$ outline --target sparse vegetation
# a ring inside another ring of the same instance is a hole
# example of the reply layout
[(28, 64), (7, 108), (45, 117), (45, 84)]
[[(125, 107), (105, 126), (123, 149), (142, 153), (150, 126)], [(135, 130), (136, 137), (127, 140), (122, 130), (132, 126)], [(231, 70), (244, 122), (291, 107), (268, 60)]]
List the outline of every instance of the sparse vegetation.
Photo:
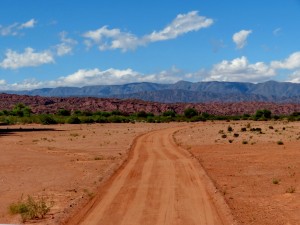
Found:
[(284, 145), (283, 141), (280, 140), (276, 142), (278, 143), (276, 144), (280, 145)]
[(280, 180), (281, 179), (273, 178), (272, 181), (273, 184), (279, 184)]
[(294, 186), (289, 186), (291, 187), (287, 188), (286, 193), (295, 193), (296, 190)]
[(105, 159), (101, 156), (102, 157), (98, 156), (97, 156), (93, 159), (96, 160), (102, 160)]
[[(218, 120), (230, 121), (235, 120), (272, 120), (286, 119), (289, 121), (300, 121), (300, 113), (295, 112), (290, 115), (276, 115), (272, 116), (272, 112), (266, 109), (262, 110), (257, 110), (254, 115), (245, 114), (243, 115), (233, 115), (229, 116), (221, 115), (214, 115), (204, 112), (200, 113), (194, 108), (187, 108), (182, 115), (178, 114), (173, 110), (167, 110), (159, 115), (155, 115), (151, 112), (141, 111), (131, 114), (116, 110), (110, 112), (102, 111), (97, 111), (93, 112), (76, 110), (72, 111), (68, 109), (59, 109), (55, 114), (33, 114), (30, 108), (22, 103), (18, 103), (10, 110), (4, 110), (0, 111), (0, 123), (10, 125), (10, 124), (25, 123), (40, 123), (45, 125), (56, 124), (62, 124), (67, 123), (71, 124), (88, 123), (134, 123), (138, 121), (153, 123), (163, 123), (175, 121), (178, 122), (195, 122), (211, 120), (211, 121)], [(249, 122), (246, 127), (242, 127), (240, 131), (245, 132), (248, 130), (262, 132), (256, 128), (251, 128), (251, 124)], [(226, 131), (231, 132), (235, 130), (229, 125)], [(269, 129), (274, 129), (273, 126), (269, 126)], [(285, 130), (284, 126), (281, 130)]]
[(20, 214), (23, 222), (34, 219), (42, 219), (49, 212), (53, 205), (53, 202), (46, 202), (45, 198), (41, 197), (36, 198), (35, 200), (32, 196), (28, 196), (26, 200), (22, 200), (22, 199), (16, 203), (12, 203), (9, 207), (9, 210), (11, 214)]
[(248, 141), (247, 140), (243, 140), (242, 143), (243, 144), (248, 144)]
[(85, 192), (90, 199), (94, 197), (96, 195), (94, 193), (87, 189), (82, 190)]

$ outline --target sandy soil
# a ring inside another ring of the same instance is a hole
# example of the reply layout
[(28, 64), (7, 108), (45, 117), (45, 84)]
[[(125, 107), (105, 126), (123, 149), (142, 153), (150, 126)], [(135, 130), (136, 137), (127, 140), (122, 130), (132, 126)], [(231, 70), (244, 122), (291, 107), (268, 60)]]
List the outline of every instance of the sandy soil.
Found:
[(53, 201), (54, 205), (46, 219), (39, 221), (31, 221), (35, 224), (59, 224), (79, 206), (87, 201), (94, 196), (97, 191), (97, 187), (103, 183), (106, 178), (110, 176), (127, 156), (128, 151), (135, 137), (139, 135), (150, 131), (167, 127), (174, 126), (174, 124), (95, 124), (91, 125), (60, 125), (50, 126), (34, 125), (0, 126), (0, 223), (20, 223), (20, 216), (13, 216), (8, 213), (8, 206), (12, 203), (17, 202), (21, 197), (25, 198), (29, 195), (36, 197), (46, 197), (48, 202)]
[[(40, 221), (28, 221), (33, 224), (60, 224), (71, 215), (74, 220), (69, 221), (69, 225), (77, 223), (88, 224), (92, 221), (96, 224), (118, 224), (175, 224), (228, 224), (232, 215), (237, 224), (280, 225), (297, 225), (300, 220), (300, 173), (300, 122), (232, 122), (212, 122), (181, 124), (122, 124), (64, 125), (46, 126), (38, 125), (0, 126), (0, 223), (20, 223), (20, 217), (9, 214), (7, 209), (10, 204), (19, 200), (23, 196), (44, 196), (55, 204), (45, 219)], [(253, 128), (261, 128), (261, 132), (249, 130)], [(128, 149), (134, 144), (128, 158)], [(233, 131), (228, 131), (228, 126), (232, 127)], [(240, 128), (247, 128), (243, 133)], [(201, 200), (206, 204), (198, 204)], [(282, 141), (282, 146), (277, 142)]]
[[(232, 122), (209, 122), (192, 125), (189, 129), (181, 130), (175, 134), (176, 142), (194, 154), (206, 171), (209, 176), (213, 181), (219, 192), (223, 194), (226, 201), (230, 207), (233, 215), (238, 224), (273, 225), (293, 225), (300, 224), (300, 122), (286, 123), (288, 122)], [(256, 131), (250, 131), (251, 128), (261, 128), (262, 132)], [(233, 128), (232, 132), (228, 132), (228, 126)], [(284, 145), (279, 145), (277, 141), (282, 141)], [(245, 132), (241, 132), (241, 128), (246, 128)], [(238, 137), (234, 137), (234, 133), (240, 134)]]
[[(150, 224), (148, 225), (176, 224), (180, 225), (191, 224), (208, 224), (212, 225), (231, 224), (231, 220), (227, 218), (225, 203), (217, 202), (217, 194), (213, 198), (207, 189), (207, 182), (199, 163), (186, 151), (175, 144), (172, 134), (180, 128), (176, 127), (152, 132), (145, 134), (137, 139), (131, 153), (130, 158), (126, 164), (108, 183), (99, 193), (99, 197), (95, 200), (90, 208), (79, 224), (86, 225), (100, 224), (111, 225), (115, 225), (120, 224), (129, 225)], [(73, 225), (78, 223), (78, 218), (74, 218), (68, 223)]]

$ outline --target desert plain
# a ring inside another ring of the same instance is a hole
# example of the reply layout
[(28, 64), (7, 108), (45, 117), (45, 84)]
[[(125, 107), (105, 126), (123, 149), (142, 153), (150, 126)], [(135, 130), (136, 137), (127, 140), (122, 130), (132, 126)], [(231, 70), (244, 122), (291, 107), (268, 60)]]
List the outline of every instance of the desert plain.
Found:
[[(300, 223), (300, 180), (300, 123), (283, 121), (216, 121), (214, 122), (186, 123), (168, 123), (154, 124), (148, 123), (56, 125), (44, 125), (30, 124), (26, 125), (0, 126), (0, 223), (21, 223), (21, 216), (9, 214), (9, 206), (28, 196), (47, 199), (52, 205), (51, 209), (44, 219), (26, 221), (26, 224), (89, 224), (87, 218), (97, 224), (122, 224), (163, 224), (167, 221), (172, 221), (168, 224), (197, 224), (197, 213), (193, 211), (193, 207), (200, 207), (198, 192), (205, 193), (208, 206), (202, 209), (212, 215), (203, 214), (211, 224), (283, 224), (295, 225)], [(104, 218), (95, 222), (95, 209), (101, 208), (101, 201), (107, 204), (107, 210), (102, 212)], [(191, 201), (184, 198), (185, 194), (192, 195)], [(113, 213), (114, 209), (121, 213), (115, 216), (107, 213)], [(135, 183), (139, 178), (139, 188), (135, 188)], [(169, 203), (176, 205), (169, 211)], [(183, 182), (176, 183), (178, 175)], [(218, 219), (213, 218), (214, 213), (220, 215)], [(128, 170), (126, 179), (121, 176)], [(167, 195), (168, 191), (174, 191), (173, 195)], [(195, 182), (200, 189), (192, 187)], [(122, 189), (122, 182), (128, 186)], [(175, 183), (179, 188), (173, 190)], [(111, 190), (115, 195), (106, 193)], [(147, 145), (147, 153), (143, 152)], [(161, 187), (157, 193), (156, 187)], [(173, 179), (168, 172), (174, 175)], [(164, 209), (166, 216), (162, 215)], [(111, 206), (107, 203), (111, 200)]]

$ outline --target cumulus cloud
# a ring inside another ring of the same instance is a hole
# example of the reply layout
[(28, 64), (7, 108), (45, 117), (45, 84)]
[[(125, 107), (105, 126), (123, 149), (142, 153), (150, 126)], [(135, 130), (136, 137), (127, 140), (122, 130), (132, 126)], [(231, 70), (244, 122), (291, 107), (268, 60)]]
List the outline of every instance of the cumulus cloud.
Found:
[(237, 48), (240, 49), (244, 48), (247, 43), (247, 39), (248, 37), (252, 32), (252, 30), (242, 30), (234, 34), (232, 38), (234, 43), (235, 43)]
[(63, 31), (58, 35), (60, 35), (61, 43), (55, 46), (56, 50), (56, 54), (59, 56), (68, 55), (66, 54), (71, 54), (75, 45), (77, 45), (77, 41), (73, 39), (69, 38), (67, 38), (67, 33)]
[(276, 75), (276, 71), (274, 69), (262, 62), (257, 62), (253, 64), (249, 63), (248, 59), (244, 56), (232, 60), (231, 61), (225, 60), (213, 66), (212, 70), (207, 74), (209, 74), (207, 78), (204, 79), (207, 81), (211, 80), (222, 81), (233, 81), (254, 82), (258, 82), (265, 81)]
[(106, 26), (104, 26), (99, 29), (93, 31), (89, 31), (82, 35), (86, 38), (85, 43), (87, 47), (90, 47), (96, 43), (101, 51), (112, 49), (120, 49), (123, 51), (132, 50), (136, 48), (137, 46), (142, 45), (142, 42), (134, 35), (130, 33), (125, 32), (121, 32), (120, 29), (110, 29)]
[(35, 19), (32, 19), (28, 21), (20, 24), (21, 23), (17, 23), (17, 22), (7, 26), (0, 25), (0, 36), (14, 36), (19, 35), (21, 30), (31, 28), (33, 28), (37, 22)]
[[(2, 62), (0, 62), (0, 68), (7, 69), (17, 69), (27, 67), (34, 67), (55, 62), (55, 56), (63, 56), (69, 54), (71, 54), (74, 47), (78, 42), (68, 37), (66, 32), (62, 32), (59, 35), (62, 42), (48, 49), (50, 50), (45, 50), (40, 52), (36, 52), (32, 47), (25, 48), (24, 52), (19, 52), (9, 49), (6, 51), (5, 56)], [(28, 24), (25, 26), (29, 26)]]
[(181, 75), (182, 75), (181, 71), (176, 68), (177, 67), (173, 67), (169, 70), (164, 70), (157, 73), (149, 74), (143, 74), (133, 70), (129, 68), (123, 70), (111, 68), (106, 70), (101, 70), (97, 68), (91, 69), (81, 69), (69, 75), (60, 77), (57, 80), (41, 81), (34, 79), (25, 80), (19, 83), (7, 84), (3, 80), (3, 84), (4, 85), (0, 86), (1, 90), (28, 90), (46, 87), (76, 86), (77, 87), (97, 85), (101, 85), (122, 84), (136, 82), (148, 82), (169, 83), (173, 83), (178, 81), (182, 79)]
[(155, 73), (149, 74), (144, 74), (136, 71), (130, 68), (126, 69), (118, 69), (112, 68), (105, 70), (100, 70), (99, 68), (89, 69), (80, 69), (73, 73), (66, 76), (62, 76), (54, 80), (46, 81), (39, 81), (35, 79), (25, 80), (19, 83), (7, 84), (4, 80), (0, 80), (0, 90), (20, 90), (33, 89), (47, 87), (74, 86), (79, 87), (93, 85), (101, 85), (122, 84), (136, 82), (174, 83), (180, 80), (201, 81), (223, 81), (246, 82), (263, 82), (274, 78), (278, 75), (278, 71), (282, 69), (290, 70), (291, 75), (289, 77), (286, 81), (300, 83), (300, 68), (297, 63), (291, 63), (296, 61), (298, 53), (297, 51), (281, 61), (274, 61), (269, 63), (261, 62), (250, 63), (246, 57), (244, 56), (230, 60), (224, 60), (214, 65), (210, 70), (200, 69), (199, 71), (187, 73), (175, 67)]
[(122, 51), (133, 50), (140, 46), (144, 46), (150, 43), (167, 40), (174, 39), (181, 35), (188, 33), (188, 32), (197, 31), (203, 28), (207, 28), (213, 24), (213, 20), (209, 18), (203, 16), (199, 16), (197, 11), (192, 11), (186, 14), (180, 14), (167, 26), (163, 29), (159, 31), (153, 31), (152, 33), (139, 37), (129, 32), (123, 32), (119, 29), (109, 29), (108, 26), (104, 26), (96, 30), (88, 31), (82, 35), (86, 38), (84, 42), (88, 48), (94, 45), (98, 45), (99, 49), (103, 51), (106, 50), (121, 49)]
[(277, 75), (278, 75), (278, 70), (282, 69), (289, 70), (297, 70), (292, 73), (287, 81), (294, 82), (298, 82), (300, 76), (299, 72), (300, 66), (300, 52), (295, 52), (290, 55), (285, 59), (277, 61), (272, 61), (269, 63), (262, 62), (250, 63), (245, 56), (231, 60), (224, 60), (214, 65), (211, 70), (207, 72), (207, 77), (203, 80), (230, 81), (255, 82), (262, 82), (271, 79)]
[(286, 59), (281, 61), (275, 61), (271, 62), (272, 67), (276, 68), (277, 69), (287, 69), (291, 70), (292, 69), (300, 68), (300, 52), (296, 52), (292, 54)]
[(0, 67), (4, 69), (16, 69), (24, 67), (33, 67), (38, 66), (44, 64), (53, 63), (54, 61), (53, 54), (49, 51), (37, 52), (36, 53), (34, 49), (30, 48), (26, 48), (23, 53), (19, 53), (10, 49), (5, 53), (5, 57), (3, 61), (1, 62), (0, 63)]
[(101, 85), (116, 84), (122, 84), (134, 82), (155, 82), (166, 83), (175, 82), (181, 78), (173, 75), (177, 72), (173, 69), (169, 71), (162, 71), (156, 74), (150, 74), (146, 75), (135, 71), (129, 68), (128, 69), (120, 70), (111, 68), (103, 71), (97, 68), (93, 69), (82, 69), (72, 74), (65, 77), (60, 77), (57, 81), (56, 86), (62, 85), (73, 86), (81, 86), (101, 84)]
[(288, 80), (286, 81), (296, 83), (300, 83), (300, 70), (296, 71), (295, 71), (290, 75)]

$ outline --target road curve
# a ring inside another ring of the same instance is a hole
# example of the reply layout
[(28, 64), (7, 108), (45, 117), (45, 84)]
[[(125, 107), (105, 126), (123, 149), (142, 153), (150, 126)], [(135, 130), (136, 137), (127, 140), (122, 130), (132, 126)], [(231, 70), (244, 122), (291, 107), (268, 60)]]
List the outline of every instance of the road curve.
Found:
[(164, 225), (187, 225), (200, 224), (213, 225), (226, 224), (222, 219), (207, 192), (196, 161), (186, 152), (177, 146), (174, 141), (172, 134), (180, 128), (170, 128), (162, 130), (155, 131), (145, 134), (138, 138), (132, 150), (130, 159), (126, 164), (106, 186), (101, 190), (100, 197), (86, 215), (77, 222), (82, 225)]

